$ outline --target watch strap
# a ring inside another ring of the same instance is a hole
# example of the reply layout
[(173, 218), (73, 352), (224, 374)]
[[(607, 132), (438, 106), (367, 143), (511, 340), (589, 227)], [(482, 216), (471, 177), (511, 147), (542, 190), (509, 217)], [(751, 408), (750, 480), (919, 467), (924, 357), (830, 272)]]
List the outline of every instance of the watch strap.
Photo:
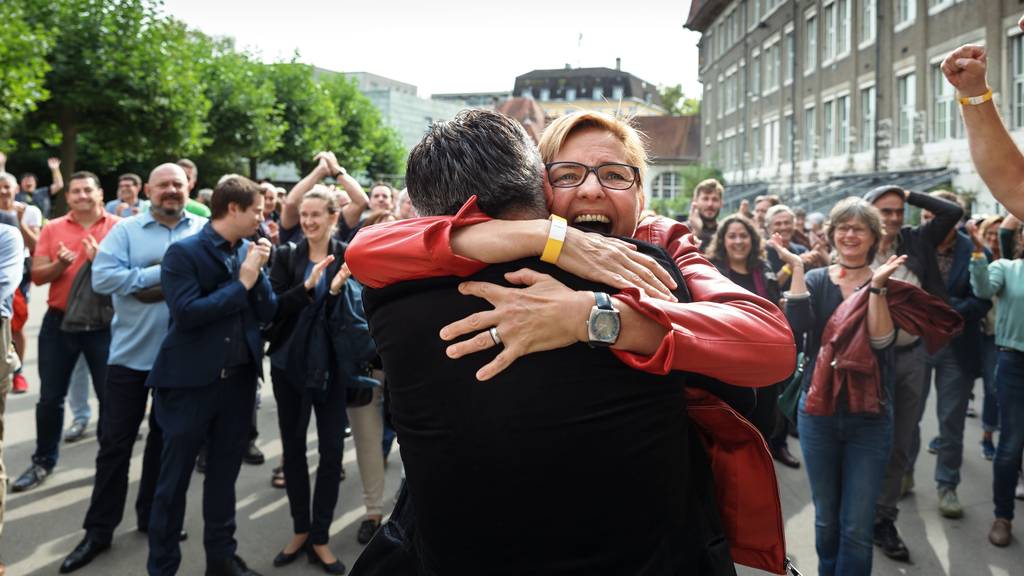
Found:
[(605, 310), (614, 310), (611, 300), (610, 296), (606, 293), (602, 292), (594, 292), (595, 302), (595, 306), (600, 309)]

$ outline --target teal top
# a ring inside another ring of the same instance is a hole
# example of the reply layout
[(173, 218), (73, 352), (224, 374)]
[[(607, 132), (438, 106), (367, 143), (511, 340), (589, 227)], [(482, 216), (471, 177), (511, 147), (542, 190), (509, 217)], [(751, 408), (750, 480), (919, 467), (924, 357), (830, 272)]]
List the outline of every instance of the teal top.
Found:
[(970, 282), (975, 295), (980, 298), (987, 299), (998, 297), (995, 337), (997, 346), (1010, 348), (1024, 352), (1024, 259), (1009, 260), (1000, 259), (990, 263), (983, 259), (972, 259), (970, 265)]

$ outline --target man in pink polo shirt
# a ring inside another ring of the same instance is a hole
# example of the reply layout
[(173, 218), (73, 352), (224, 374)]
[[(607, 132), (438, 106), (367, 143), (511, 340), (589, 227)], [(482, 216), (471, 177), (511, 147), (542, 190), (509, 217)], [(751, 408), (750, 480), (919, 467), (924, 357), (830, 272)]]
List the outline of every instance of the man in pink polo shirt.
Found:
[(50, 284), (47, 311), (40, 327), (38, 353), (41, 388), (36, 411), (37, 445), (30, 468), (17, 479), (12, 487), (15, 492), (29, 490), (41, 484), (52, 471), (58, 459), (58, 449), (64, 417), (64, 404), (73, 368), (80, 354), (84, 355), (89, 366), (97, 398), (102, 403), (102, 383), (106, 381), (107, 360), (110, 341), (110, 327), (70, 331), (61, 328), (74, 278), (87, 260), (92, 261), (100, 242), (120, 218), (104, 211), (102, 191), (97, 176), (89, 172), (77, 172), (71, 176), (64, 194), (70, 211), (64, 216), (52, 220), (41, 231), (32, 261), (32, 280), (36, 285)]

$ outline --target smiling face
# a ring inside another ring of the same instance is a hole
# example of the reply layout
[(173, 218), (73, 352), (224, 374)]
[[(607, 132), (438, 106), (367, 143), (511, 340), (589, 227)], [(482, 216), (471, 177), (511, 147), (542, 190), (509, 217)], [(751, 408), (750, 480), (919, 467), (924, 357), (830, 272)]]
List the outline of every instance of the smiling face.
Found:
[(262, 194), (255, 195), (255, 201), (247, 208), (243, 209), (237, 204), (233, 202), (229, 204), (227, 217), (228, 223), (231, 228), (239, 238), (248, 238), (256, 234), (263, 220), (264, 199)]
[(328, 204), (326, 200), (318, 198), (305, 198), (300, 205), (300, 224), (304, 235), (311, 243), (316, 243), (329, 236), (338, 220), (338, 213), (331, 214), (328, 209)]
[(795, 224), (793, 215), (783, 211), (774, 215), (768, 225), (769, 232), (774, 233), (778, 233), (786, 244), (790, 244), (795, 228)]
[(717, 218), (720, 212), (722, 205), (722, 197), (715, 191), (710, 191), (700, 190), (694, 203), (702, 219), (707, 220), (713, 220)]
[(852, 218), (833, 224), (830, 233), (836, 250), (842, 262), (854, 265), (864, 262), (876, 241), (868, 224), (858, 218)]
[[(574, 226), (589, 230), (620, 236), (631, 237), (635, 231), (639, 216), (643, 208), (643, 201), (638, 192), (640, 184), (638, 179), (626, 190), (616, 190), (603, 187), (595, 174), (588, 172), (582, 184), (573, 188), (551, 188), (551, 212), (564, 217)], [(576, 162), (594, 167), (607, 163), (627, 163), (625, 146), (613, 133), (597, 128), (583, 128), (568, 137), (551, 162)]]
[(730, 262), (746, 262), (752, 247), (752, 241), (751, 236), (746, 226), (740, 222), (731, 222), (726, 230), (724, 236), (726, 253)]
[[(149, 177), (147, 184), (147, 189), (151, 202), (151, 210), (168, 217), (180, 217), (187, 201), (188, 181), (185, 171), (179, 166), (175, 164), (164, 164), (153, 170)], [(121, 180), (122, 184), (131, 181)], [(126, 200), (122, 196), (122, 202)]]
[(138, 199), (140, 188), (132, 179), (125, 178), (118, 181), (118, 200), (133, 206)]
[(8, 175), (0, 176), (0, 209), (5, 210), (9, 210), (13, 209), (14, 198), (18, 190), (17, 182), (13, 176)]
[(378, 210), (393, 211), (393, 202), (391, 189), (385, 186), (376, 186), (370, 190), (369, 203), (372, 210)]
[(880, 212), (885, 233), (888, 237), (894, 237), (898, 235), (904, 221), (904, 210), (905, 200), (899, 193), (888, 193), (875, 200), (874, 205)]
[(71, 180), (66, 191), (66, 200), (71, 211), (82, 214), (95, 211), (98, 205), (102, 200), (102, 191), (92, 177), (82, 177)]

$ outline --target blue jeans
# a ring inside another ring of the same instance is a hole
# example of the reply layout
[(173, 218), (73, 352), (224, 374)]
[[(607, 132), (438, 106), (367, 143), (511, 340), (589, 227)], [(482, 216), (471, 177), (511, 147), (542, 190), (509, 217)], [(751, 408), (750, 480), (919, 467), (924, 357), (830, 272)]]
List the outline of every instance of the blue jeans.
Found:
[(68, 406), (72, 413), (72, 418), (74, 422), (83, 422), (87, 424), (91, 419), (92, 412), (89, 402), (90, 390), (88, 365), (84, 357), (80, 355), (76, 363), (70, 380), (67, 399)]
[(32, 458), (33, 462), (51, 471), (58, 460), (58, 448), (64, 421), (64, 406), (70, 380), (75, 364), (80, 355), (84, 356), (90, 370), (94, 388), (102, 409), (102, 385), (106, 381), (107, 361), (109, 355), (110, 331), (106, 330), (72, 333), (61, 330), (60, 325), (64, 315), (62, 311), (50, 308), (42, 320), (38, 341), (38, 363), (41, 383), (39, 400), (36, 409), (37, 447)]
[(997, 359), (997, 351), (994, 335), (982, 335), (981, 365), (984, 394), (982, 412), (982, 423), (984, 432), (994, 432), (999, 430), (999, 411), (995, 379), (995, 371)]
[(996, 453), (993, 463), (993, 498), (996, 517), (1012, 520), (1014, 516), (1014, 492), (1022, 459), (1021, 455), (1024, 448), (1024, 351), (999, 350), (996, 375), (1001, 427)]
[(837, 411), (833, 416), (811, 416), (804, 412), (805, 393), (798, 414), (798, 431), (815, 507), (815, 532), (820, 576), (868, 576), (871, 572), (873, 549), (873, 528), (876, 503), (890, 455), (893, 429), (891, 407), (886, 405), (883, 415), (851, 414)]

